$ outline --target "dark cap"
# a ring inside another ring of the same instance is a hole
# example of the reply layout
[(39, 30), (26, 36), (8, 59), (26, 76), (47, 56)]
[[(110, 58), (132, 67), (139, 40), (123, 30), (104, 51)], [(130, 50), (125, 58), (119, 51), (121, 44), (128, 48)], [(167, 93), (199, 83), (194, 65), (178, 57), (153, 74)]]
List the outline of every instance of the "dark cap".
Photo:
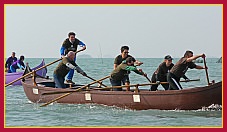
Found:
[(169, 55), (167, 55), (167, 57), (166, 55), (164, 59), (169, 60), (173, 60), (173, 58)]

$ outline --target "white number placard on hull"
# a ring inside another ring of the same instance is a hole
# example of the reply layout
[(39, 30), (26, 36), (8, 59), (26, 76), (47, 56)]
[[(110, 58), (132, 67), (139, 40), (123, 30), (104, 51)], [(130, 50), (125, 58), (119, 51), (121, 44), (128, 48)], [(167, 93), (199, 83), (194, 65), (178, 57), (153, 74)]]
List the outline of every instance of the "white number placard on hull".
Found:
[(89, 93), (85, 93), (85, 100), (91, 100), (91, 94)]
[(133, 95), (133, 101), (136, 102), (140, 102), (140, 95)]
[(38, 94), (38, 89), (37, 88), (33, 88), (33, 92), (34, 94)]

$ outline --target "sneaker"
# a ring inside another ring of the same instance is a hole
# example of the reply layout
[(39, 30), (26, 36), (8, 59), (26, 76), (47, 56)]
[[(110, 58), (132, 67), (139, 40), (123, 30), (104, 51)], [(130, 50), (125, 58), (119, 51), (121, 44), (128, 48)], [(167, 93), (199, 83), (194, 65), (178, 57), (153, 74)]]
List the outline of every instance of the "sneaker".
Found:
[(66, 80), (67, 83), (76, 84), (71, 80)]

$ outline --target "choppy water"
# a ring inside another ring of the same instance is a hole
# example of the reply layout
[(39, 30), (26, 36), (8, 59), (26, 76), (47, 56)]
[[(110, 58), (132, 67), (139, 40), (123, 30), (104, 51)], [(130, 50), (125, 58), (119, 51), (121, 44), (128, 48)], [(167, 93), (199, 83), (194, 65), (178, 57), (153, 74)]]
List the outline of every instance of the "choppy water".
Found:
[[(93, 104), (52, 104), (45, 107), (39, 107), (41, 104), (35, 104), (29, 101), (24, 93), (22, 86), (10, 86), (6, 88), (5, 105), (5, 127), (48, 127), (52, 126), (71, 127), (139, 127), (202, 127), (200, 126), (218, 127), (222, 127), (222, 110), (214, 109), (216, 110), (207, 110), (203, 109), (187, 111), (171, 110), (147, 110), (137, 111)], [(113, 58), (94, 58), (90, 59), (84, 58), (79, 58), (77, 61), (78, 65), (91, 77), (99, 79), (109, 75), (113, 68)], [(214, 80), (217, 82), (222, 80), (222, 63), (215, 63), (219, 58), (208, 58), (207, 61), (208, 70), (210, 81)], [(200, 78), (200, 81), (185, 83), (181, 83), (183, 87), (203, 86), (207, 84), (205, 71), (201, 70), (189, 69), (186, 75), (191, 79), (196, 79)], [(156, 58), (140, 58), (139, 60), (145, 63), (141, 67), (148, 75), (150, 77), (159, 64), (162, 62), (162, 59)], [(130, 75), (131, 84), (144, 83), (148, 83), (147, 79), (132, 72)], [(76, 73), (75, 74), (73, 79), (76, 83), (87, 84), (93, 81)], [(25, 60), (31, 67), (35, 66), (41, 62), (41, 58), (30, 59)], [(53, 71), (57, 64), (57, 63), (48, 67), (48, 75), (52, 78)], [(57, 59), (49, 58), (44, 60), (47, 64)], [(109, 80), (105, 80), (102, 84), (110, 85)], [(162, 90), (163, 89), (160, 85), (158, 89)], [(172, 62), (174, 63), (179, 59), (176, 59)], [(198, 63), (198, 65), (203, 65), (203, 63)], [(148, 87), (144, 87), (144, 89), (148, 89)]]

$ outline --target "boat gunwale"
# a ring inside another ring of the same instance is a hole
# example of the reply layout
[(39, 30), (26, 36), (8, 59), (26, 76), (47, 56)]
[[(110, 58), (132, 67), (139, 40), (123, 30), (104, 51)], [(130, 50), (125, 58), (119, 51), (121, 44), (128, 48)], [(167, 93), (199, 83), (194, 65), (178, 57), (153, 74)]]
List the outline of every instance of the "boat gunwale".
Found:
[[(116, 94), (121, 95), (131, 95), (135, 94), (144, 95), (158, 95), (156, 96), (165, 95), (175, 95), (190, 94), (207, 91), (210, 90), (215, 89), (217, 88), (216, 85), (220, 85), (220, 82), (222, 85), (222, 81), (218, 82), (208, 86), (204, 86), (189, 88), (185, 88), (181, 90), (166, 90), (150, 91), (146, 89), (139, 89), (139, 91), (138, 93), (134, 93), (134, 91), (115, 91), (99, 90), (95, 90), (91, 89), (85, 90), (87, 89), (80, 91), (75, 91), (76, 89), (71, 88), (67, 88), (63, 89), (61, 88), (45, 87), (41, 85), (36, 86), (32, 85), (34, 84), (26, 83), (22, 81), (22, 84), (27, 85), (27, 87), (31, 87), (36, 88), (40, 90), (42, 90), (42, 95), (43, 93), (54, 92), (66, 92), (64, 93), (55, 93), (58, 94), (64, 94), (68, 92), (74, 92), (79, 94), (79, 93), (83, 94), (89, 92), (93, 94), (114, 95)], [(49, 81), (41, 81), (44, 82), (52, 82), (51, 80)], [(92, 87), (97, 88), (99, 87), (92, 86)], [(38, 85), (41, 82), (37, 82)], [(51, 96), (49, 95), (44, 95), (47, 96)], [(84, 86), (83, 84), (82, 86)], [(214, 84), (215, 86), (213, 86)]]

